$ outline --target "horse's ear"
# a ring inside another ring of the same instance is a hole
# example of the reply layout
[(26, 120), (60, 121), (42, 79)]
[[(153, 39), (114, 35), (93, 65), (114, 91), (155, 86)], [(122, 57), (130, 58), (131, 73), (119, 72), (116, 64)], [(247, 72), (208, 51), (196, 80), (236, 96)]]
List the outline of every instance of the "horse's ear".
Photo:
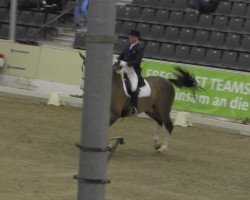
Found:
[(80, 51), (79, 53), (80, 57), (84, 60), (85, 60), (85, 56), (83, 54), (82, 55)]

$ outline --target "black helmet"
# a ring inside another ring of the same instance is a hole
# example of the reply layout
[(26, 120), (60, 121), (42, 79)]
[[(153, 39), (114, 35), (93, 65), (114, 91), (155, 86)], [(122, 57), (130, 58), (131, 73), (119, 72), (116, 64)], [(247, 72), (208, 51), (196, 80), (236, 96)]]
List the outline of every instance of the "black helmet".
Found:
[(135, 36), (139, 38), (140, 38), (140, 32), (135, 30), (131, 30), (129, 34), (131, 36)]

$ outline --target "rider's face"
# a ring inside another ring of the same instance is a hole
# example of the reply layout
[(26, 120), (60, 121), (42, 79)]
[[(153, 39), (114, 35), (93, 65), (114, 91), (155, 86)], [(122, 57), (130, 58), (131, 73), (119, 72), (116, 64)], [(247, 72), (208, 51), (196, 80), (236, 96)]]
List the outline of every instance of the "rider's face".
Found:
[(129, 38), (129, 42), (132, 44), (138, 41), (138, 37), (136, 36), (130, 35)]

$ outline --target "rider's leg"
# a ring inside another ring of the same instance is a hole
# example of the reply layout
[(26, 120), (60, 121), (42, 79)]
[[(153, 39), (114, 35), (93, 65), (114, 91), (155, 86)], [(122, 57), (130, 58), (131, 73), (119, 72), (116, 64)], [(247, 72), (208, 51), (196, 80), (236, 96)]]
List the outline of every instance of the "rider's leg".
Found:
[(128, 67), (124, 68), (124, 73), (126, 73), (128, 77), (131, 84), (131, 91), (134, 92), (137, 90), (138, 84), (138, 77), (133, 67)]
[(130, 103), (130, 110), (131, 114), (135, 114), (133, 115), (137, 114), (137, 110), (138, 100), (138, 93), (136, 90), (135, 92), (131, 92), (130, 95), (131, 96)]
[(130, 104), (130, 113), (134, 115), (138, 114), (137, 113), (138, 96), (138, 88), (137, 90), (138, 84), (138, 77), (133, 67), (130, 67), (129, 69), (129, 73), (127, 75), (131, 83), (131, 88), (130, 97), (131, 95)]

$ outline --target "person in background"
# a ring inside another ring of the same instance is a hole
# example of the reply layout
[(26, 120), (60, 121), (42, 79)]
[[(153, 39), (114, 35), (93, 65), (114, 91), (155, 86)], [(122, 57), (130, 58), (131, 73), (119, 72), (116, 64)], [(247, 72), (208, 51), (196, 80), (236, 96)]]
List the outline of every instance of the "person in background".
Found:
[(40, 8), (41, 6), (41, 10), (45, 10), (46, 12), (46, 10), (51, 11), (62, 10), (62, 4), (61, 0), (42, 0), (41, 3)]
[(194, 13), (198, 14), (203, 13), (210, 13), (214, 12), (219, 4), (220, 0), (192, 0), (190, 4), (189, 3), (189, 7), (186, 10), (187, 13)]
[(89, 1), (90, 0), (76, 0), (75, 4), (74, 17), (74, 21), (75, 27), (80, 27), (80, 14), (82, 14), (85, 20), (85, 24), (87, 21), (87, 9)]

